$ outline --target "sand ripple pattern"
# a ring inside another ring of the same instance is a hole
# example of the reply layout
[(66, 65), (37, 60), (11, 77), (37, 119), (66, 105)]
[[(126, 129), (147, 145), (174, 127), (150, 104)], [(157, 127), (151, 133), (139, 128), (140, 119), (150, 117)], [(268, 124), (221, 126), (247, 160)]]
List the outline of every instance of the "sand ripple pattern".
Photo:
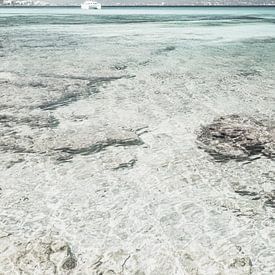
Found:
[(167, 9), (167, 13), (132, 15), (119, 10), (102, 10), (102, 15), (82, 14), (80, 9), (45, 8), (41, 9), (0, 9), (0, 273), (4, 275), (16, 274), (175, 275), (259, 275), (273, 274), (275, 269), (274, 208), (275, 171), (274, 167), (275, 46), (274, 9), (233, 9), (197, 10)]

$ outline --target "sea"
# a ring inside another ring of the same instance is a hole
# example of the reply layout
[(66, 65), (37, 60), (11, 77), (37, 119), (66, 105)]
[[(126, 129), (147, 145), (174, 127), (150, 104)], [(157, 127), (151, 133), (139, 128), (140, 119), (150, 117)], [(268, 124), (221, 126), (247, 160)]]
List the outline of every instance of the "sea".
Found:
[[(256, 157), (248, 158), (238, 145), (238, 136), (227, 144), (218, 133), (211, 135), (219, 141), (202, 145), (198, 139), (204, 127), (214, 122), (209, 131), (229, 120), (227, 127), (239, 127), (237, 131), (245, 134), (252, 126), (271, 133), (271, 145), (274, 149), (275, 93), (275, 7), (104, 7), (100, 10), (82, 10), (78, 7), (0, 7), (0, 274), (113, 274), (157, 275), (180, 274), (218, 275), (275, 274), (275, 233), (274, 228), (275, 186), (275, 160), (264, 152), (265, 142), (259, 137), (260, 148)], [(214, 150), (224, 156), (232, 149), (234, 153), (218, 160), (210, 153)], [(233, 154), (244, 156), (238, 159)]]

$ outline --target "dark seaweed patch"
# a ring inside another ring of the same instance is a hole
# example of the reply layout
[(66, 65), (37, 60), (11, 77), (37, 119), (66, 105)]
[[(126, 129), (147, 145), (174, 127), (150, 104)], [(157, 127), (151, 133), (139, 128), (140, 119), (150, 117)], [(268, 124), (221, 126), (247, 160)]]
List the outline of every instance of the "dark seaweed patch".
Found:
[(5, 115), (0, 115), (0, 123), (6, 123), (10, 121), (10, 116), (3, 114)]
[(131, 146), (137, 146), (142, 145), (144, 144), (142, 140), (138, 137), (137, 138), (127, 139), (108, 139), (105, 141), (98, 142), (89, 146), (82, 148), (63, 147), (54, 149), (55, 151), (59, 151), (63, 154), (56, 160), (63, 162), (65, 162), (71, 159), (75, 155), (81, 155), (85, 156), (93, 154), (98, 153), (105, 150), (107, 148), (113, 146), (117, 147), (122, 146), (126, 147)]
[(26, 117), (21, 119), (20, 122), (25, 124), (29, 124), (31, 126), (29, 127), (46, 128), (54, 128), (58, 126), (60, 121), (53, 116), (50, 116), (43, 120), (38, 117), (34, 118), (30, 117)]
[(18, 159), (13, 161), (9, 161), (6, 167), (8, 169), (15, 165), (16, 164), (21, 163), (25, 160), (20, 158)]
[(113, 70), (114, 69), (119, 71), (127, 69), (127, 65), (121, 64), (117, 64), (113, 66)]
[(255, 192), (252, 192), (244, 190), (239, 190), (235, 191), (236, 193), (242, 196), (255, 196), (259, 194)]
[(32, 81), (28, 82), (23, 79), (17, 80), (18, 81), (11, 80), (13, 81), (8, 80), (4, 79), (6, 80), (1, 80), (1, 82), (0, 83), (12, 85), (21, 88), (25, 87), (42, 88), (47, 88), (47, 84), (43, 83), (40, 81)]
[(274, 155), (274, 147), (275, 141), (272, 133), (272, 129), (261, 122), (247, 117), (243, 117), (236, 115), (229, 115), (231, 116), (221, 117), (210, 124), (202, 127), (197, 137), (199, 148), (203, 149), (207, 152), (218, 162), (225, 162), (230, 160), (243, 161), (252, 161), (262, 156), (264, 156), (272, 159)]
[(243, 196), (256, 196), (259, 194), (256, 192), (252, 192), (245, 190), (236, 190), (235, 192), (240, 195)]
[[(83, 80), (88, 81), (84, 90), (80, 88), (77, 90), (71, 91), (69, 85), (65, 88), (63, 93), (59, 98), (45, 102), (37, 107), (44, 110), (54, 110), (58, 108), (63, 106), (67, 106), (72, 103), (84, 98), (90, 96), (99, 92), (99, 87), (104, 84), (107, 83), (123, 78), (129, 78), (134, 76), (126, 76), (110, 77), (106, 77), (88, 78), (79, 76), (69, 76), (70, 79)], [(55, 75), (54, 77), (59, 78), (68, 78), (68, 76), (63, 76)], [(47, 76), (49, 77), (53, 77), (54, 76)]]
[(275, 208), (275, 199), (274, 198), (272, 199), (266, 200), (265, 203), (266, 206), (269, 207)]
[(150, 60), (146, 60), (138, 63), (140, 64), (138, 65), (144, 66), (148, 65), (150, 62)]
[(270, 207), (275, 208), (275, 198), (271, 199), (269, 199), (265, 201), (265, 205), (268, 207)]
[(124, 76), (126, 75), (120, 76), (102, 77), (93, 77), (78, 75), (70, 75), (52, 74), (41, 74), (38, 76), (49, 78), (65, 79), (72, 80), (85, 80), (91, 82), (109, 82), (123, 78), (131, 77), (129, 76)]
[(275, 208), (275, 193), (273, 189), (273, 192), (265, 195), (266, 200), (264, 204), (265, 204), (266, 208), (267, 207)]
[(67, 256), (63, 262), (62, 264), (62, 268), (66, 270), (70, 270), (74, 269), (77, 265), (77, 260), (71, 249), (71, 248), (68, 244), (67, 247)]
[(68, 93), (61, 96), (61, 97), (55, 100), (46, 102), (40, 105), (39, 106), (40, 109), (47, 110), (54, 110), (60, 107), (69, 105), (69, 104), (74, 102), (78, 100), (81, 95), (76, 93)]
[(133, 167), (135, 164), (137, 160), (136, 159), (132, 159), (128, 162), (119, 164), (118, 166), (113, 169), (113, 170), (128, 169), (133, 168)]
[(32, 128), (54, 128), (58, 126), (59, 122), (55, 117), (51, 115), (46, 117), (42, 116), (25, 116), (19, 117), (12, 115), (1, 114), (0, 117), (0, 124), (1, 124), (5, 127), (11, 127), (15, 125), (27, 125), (31, 127)]
[(245, 77), (261, 76), (261, 72), (257, 70), (240, 70), (238, 74), (237, 75)]
[(62, 268), (66, 270), (70, 270), (75, 268), (77, 264), (77, 262), (75, 258), (71, 256), (67, 258), (62, 265)]
[(30, 149), (26, 149), (25, 147), (19, 145), (7, 143), (2, 143), (1, 141), (0, 146), (0, 148), (2, 152), (6, 152), (21, 153), (33, 153), (35, 152)]
[(245, 44), (274, 44), (275, 42), (275, 38), (273, 37), (267, 37), (265, 38), (261, 38), (247, 39), (242, 42)]
[(41, 88), (45, 88), (48, 86), (46, 84), (38, 81), (31, 81), (33, 82), (29, 82), (28, 84), (30, 87)]
[(167, 46), (167, 47), (160, 49), (157, 50), (156, 53), (159, 54), (170, 52), (175, 50), (177, 48), (174, 46)]

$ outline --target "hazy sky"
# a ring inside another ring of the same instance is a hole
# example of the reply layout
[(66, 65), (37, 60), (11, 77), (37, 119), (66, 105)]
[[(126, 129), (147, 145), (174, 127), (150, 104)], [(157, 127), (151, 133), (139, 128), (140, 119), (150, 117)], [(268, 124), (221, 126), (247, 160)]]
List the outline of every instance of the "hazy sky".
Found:
[[(247, 3), (252, 4), (275, 4), (275, 0), (96, 0), (99, 2), (106, 5), (107, 4), (114, 4), (118, 3), (125, 4), (139, 4), (137, 3), (143, 4), (161, 4), (163, 1), (164, 3), (173, 5), (174, 4), (203, 4), (211, 2), (213, 3), (226, 4), (243, 4)], [(85, 0), (44, 0), (49, 3), (68, 4), (74, 4), (83, 2)]]

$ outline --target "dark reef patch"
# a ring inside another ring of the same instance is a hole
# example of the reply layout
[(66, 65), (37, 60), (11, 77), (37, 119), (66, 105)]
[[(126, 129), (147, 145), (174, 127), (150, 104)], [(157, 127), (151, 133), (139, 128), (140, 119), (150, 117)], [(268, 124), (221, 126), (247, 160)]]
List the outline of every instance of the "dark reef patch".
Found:
[(47, 116), (23, 116), (19, 117), (12, 115), (4, 114), (0, 114), (0, 124), (4, 127), (12, 127), (16, 125), (27, 125), (31, 127), (32, 128), (54, 128), (58, 126), (59, 122), (55, 117), (51, 115)]
[[(118, 139), (108, 139), (104, 141), (100, 141), (93, 144), (89, 146), (78, 148), (69, 147), (65, 147), (55, 148), (54, 151), (56, 151), (61, 152), (61, 156), (59, 156), (57, 160), (63, 162), (65, 162), (71, 159), (75, 155), (80, 155), (85, 156), (100, 152), (104, 150), (108, 147), (114, 146), (116, 147), (125, 146), (123, 147), (133, 146), (137, 146), (142, 145), (145, 143), (137, 136), (136, 138)], [(134, 165), (134, 163), (131, 164)]]
[(267, 207), (275, 208), (275, 190), (273, 190), (273, 192), (266, 195), (265, 198), (266, 199), (264, 205), (265, 203), (266, 208)]
[(177, 48), (174, 46), (167, 46), (167, 47), (159, 49), (156, 51), (156, 54), (161, 54), (173, 51)]
[(273, 37), (267, 37), (265, 38), (253, 38), (247, 39), (242, 42), (245, 44), (274, 44), (275, 42), (275, 38)]
[(22, 158), (18, 158), (17, 160), (13, 160), (8, 162), (6, 166), (7, 170), (8, 169), (12, 167), (16, 164), (24, 162), (24, 159)]
[(116, 76), (98, 77), (93, 77), (78, 75), (74, 75), (50, 74), (39, 74), (39, 76), (47, 78), (65, 79), (70, 80), (85, 80), (91, 82), (97, 83), (104, 82), (109, 82), (123, 78), (127, 78), (132, 77), (127, 75), (120, 76)]
[(38, 88), (45, 88), (48, 86), (46, 84), (41, 82), (42, 81), (32, 81), (27, 84), (31, 87)]
[(142, 61), (137, 64), (141, 66), (146, 66), (150, 64), (151, 60), (144, 60), (146, 61)]
[(81, 96), (81, 94), (70, 92), (71, 93), (66, 93), (57, 99), (50, 101), (48, 101), (38, 106), (40, 109), (45, 110), (54, 110), (60, 107), (64, 106), (68, 106), (69, 104), (74, 102), (78, 100)]
[(273, 190), (270, 192), (266, 192), (262, 190), (263, 191), (257, 192), (250, 191), (244, 190), (235, 190), (235, 193), (239, 194), (241, 196), (247, 197), (255, 201), (261, 200), (262, 201), (264, 206), (266, 207), (275, 208), (275, 190)]
[(127, 69), (127, 65), (121, 64), (117, 64), (112, 67), (114, 70), (118, 70), (119, 71)]
[(77, 260), (75, 256), (72, 252), (71, 247), (68, 245), (66, 245), (67, 255), (66, 259), (64, 260), (62, 264), (62, 268), (66, 270), (70, 270), (74, 269), (77, 265)]
[[(31, 150), (26, 148), (26, 147), (18, 145), (14, 145), (6, 142), (7, 143), (0, 141), (0, 152), (9, 152), (21, 154), (22, 153), (33, 153), (35, 152)], [(20, 138), (19, 136), (18, 138)]]
[(122, 163), (117, 166), (118, 167), (113, 168), (113, 170), (128, 169), (129, 169), (133, 168), (137, 160), (136, 159), (132, 159), (128, 162)]
[(253, 197), (258, 195), (258, 193), (257, 192), (253, 192), (245, 190), (236, 190), (235, 192), (240, 195), (243, 196), (252, 196)]
[(42, 274), (60, 274), (60, 271), (63, 275), (62, 269), (67, 270), (67, 274), (73, 269), (77, 267), (77, 258), (73, 252), (70, 245), (64, 241), (50, 236), (46, 236), (38, 239), (31, 239), (26, 242), (18, 242), (15, 244), (17, 248), (12, 256), (12, 260), (14, 263), (15, 273), (23, 273), (27, 274), (33, 270), (40, 270)]
[(258, 121), (252, 118), (238, 115), (230, 115), (222, 117), (215, 120), (210, 124), (202, 127), (197, 136), (198, 144), (199, 147), (207, 152), (218, 162), (225, 162), (230, 160), (243, 161), (252, 161), (263, 156), (272, 159), (275, 157), (275, 130), (271, 123), (266, 123), (263, 121)]
[[(58, 147), (51, 149), (57, 153), (58, 153), (58, 157), (55, 159), (59, 162), (67, 162), (72, 160), (74, 156), (78, 155), (85, 156), (86, 156), (98, 153), (102, 151), (103, 151), (109, 147), (120, 147), (139, 146), (144, 144), (143, 140), (138, 136), (132, 136), (134, 137), (120, 138), (115, 139), (117, 138), (111, 139), (113, 138), (108, 138), (108, 139), (96, 142), (94, 144), (77, 147), (73, 146), (74, 145), (63, 147)], [(137, 160), (132, 160), (128, 163), (124, 163), (117, 169), (124, 168), (129, 168), (133, 167), (136, 161)]]
[(244, 77), (248, 77), (261, 76), (261, 72), (257, 70), (240, 70), (237, 75), (240, 76)]
[(56, 75), (47, 77), (51, 77), (77, 80), (86, 81), (84, 88), (80, 84), (76, 85), (67, 85), (62, 93), (60, 97), (47, 101), (39, 105), (38, 108), (45, 110), (54, 110), (58, 108), (63, 106), (67, 106), (72, 103), (84, 98), (91, 96), (91, 95), (99, 93), (99, 88), (103, 85), (122, 78), (130, 78), (135, 76), (121, 76), (103, 77), (89, 78), (78, 76), (63, 76)]

